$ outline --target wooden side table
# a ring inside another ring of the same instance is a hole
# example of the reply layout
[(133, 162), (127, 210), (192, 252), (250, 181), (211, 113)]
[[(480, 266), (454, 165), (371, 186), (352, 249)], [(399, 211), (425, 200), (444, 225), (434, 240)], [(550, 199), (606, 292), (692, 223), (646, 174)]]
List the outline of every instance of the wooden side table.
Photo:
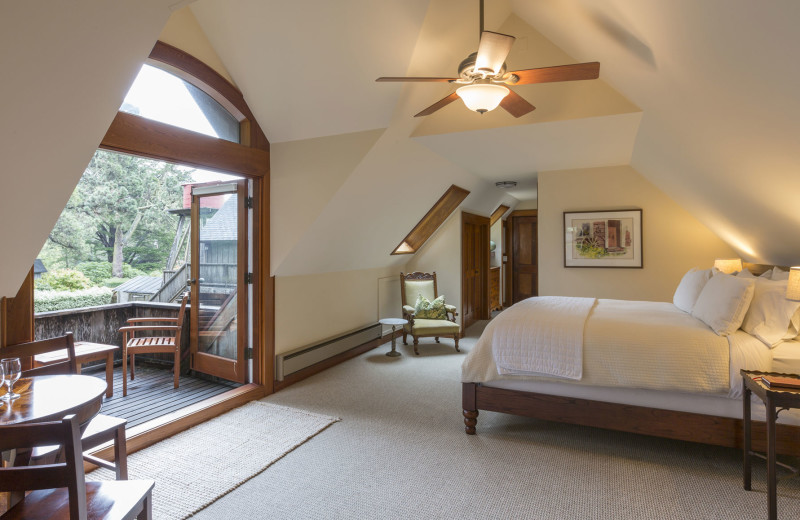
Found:
[[(79, 375), (82, 364), (97, 360), (105, 360), (105, 375), (107, 387), (106, 392), (106, 397), (110, 399), (113, 395), (113, 380), (114, 354), (119, 348), (118, 346), (86, 342), (74, 342), (75, 349), (77, 368)], [(35, 367), (42, 366), (66, 360), (67, 358), (67, 349), (63, 349), (35, 356), (33, 366)]]
[(767, 375), (800, 378), (800, 375), (755, 371), (742, 369), (740, 373), (743, 379), (743, 423), (744, 435), (743, 458), (743, 486), (745, 490), (751, 490), (751, 463), (754, 453), (751, 449), (751, 394), (755, 394), (764, 402), (766, 409), (766, 418), (767, 450), (766, 454), (767, 472), (768, 519), (777, 520), (776, 469), (776, 421), (779, 411), (783, 409), (800, 408), (800, 389), (768, 387), (762, 382), (760, 376)]

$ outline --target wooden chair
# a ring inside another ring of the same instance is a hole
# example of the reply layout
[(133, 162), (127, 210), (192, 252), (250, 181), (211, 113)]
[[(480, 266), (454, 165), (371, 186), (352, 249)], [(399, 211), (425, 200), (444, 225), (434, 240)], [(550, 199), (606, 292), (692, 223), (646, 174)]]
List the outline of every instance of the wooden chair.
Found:
[(407, 345), (407, 335), (411, 334), (413, 338), (414, 352), (418, 356), (418, 338), (423, 337), (434, 337), (438, 344), (440, 336), (453, 336), (455, 344), (455, 351), (459, 351), (458, 345), (460, 333), (460, 328), (454, 319), (458, 314), (454, 305), (445, 305), (446, 312), (445, 319), (423, 319), (415, 316), (416, 311), (414, 306), (420, 294), (430, 301), (435, 300), (438, 296), (435, 272), (431, 273), (416, 272), (407, 274), (401, 272), (400, 275), (403, 316), (409, 323), (403, 327), (403, 343)]
[(0, 427), (0, 451), (33, 449), (38, 446), (56, 444), (63, 446), (66, 461), (42, 466), (0, 467), (0, 491), (11, 492), (19, 498), (1, 518), (5, 520), (44, 519), (54, 520), (127, 519), (151, 520), (152, 516), (152, 490), (155, 482), (141, 480), (127, 481), (86, 482), (81, 457), (82, 450), (78, 420), (75, 415), (69, 415), (61, 421)]
[[(86, 427), (82, 437), (82, 445), (87, 451), (113, 440), (114, 452), (114, 463), (87, 454), (83, 455), (84, 459), (91, 463), (114, 471), (118, 480), (128, 479), (126, 440), (126, 419), (102, 414), (97, 414)], [(31, 358), (31, 363), (34, 356), (61, 350), (67, 350), (67, 358), (63, 361), (21, 371), (24, 378), (42, 375), (78, 374), (73, 335), (67, 331), (66, 335), (27, 343), (7, 346), (0, 351), (3, 357)], [(45, 448), (41, 447), (34, 451), (32, 458), (33, 463), (46, 463), (54, 459), (57, 454), (57, 445)], [(24, 366), (31, 366), (26, 362)]]
[[(147, 353), (172, 353), (174, 357), (174, 389), (179, 388), (180, 358), (180, 349), (181, 333), (189, 294), (186, 292), (183, 297), (177, 318), (162, 317), (134, 318), (127, 320), (129, 325), (119, 329), (123, 334), (122, 351), (123, 367), (123, 396), (127, 396), (127, 369), (128, 357), (130, 354), (130, 377), (133, 381), (135, 377), (135, 355)], [(137, 336), (136, 334), (145, 331), (163, 331), (172, 334), (165, 334), (161, 336)], [(146, 325), (133, 325), (138, 323), (143, 323)]]

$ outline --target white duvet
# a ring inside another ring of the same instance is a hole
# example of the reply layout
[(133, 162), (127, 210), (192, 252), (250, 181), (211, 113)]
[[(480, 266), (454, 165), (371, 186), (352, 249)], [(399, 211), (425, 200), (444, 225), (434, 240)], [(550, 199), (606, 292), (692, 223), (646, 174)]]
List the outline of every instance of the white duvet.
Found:
[(578, 380), (582, 378), (582, 359), (584, 327), (589, 314), (596, 301), (594, 298), (546, 296), (526, 299), (509, 308), (503, 314), (503, 326), (493, 328), (492, 343), (494, 360), (500, 375), (546, 375)]
[[(626, 387), (735, 396), (740, 393), (739, 368), (769, 368), (769, 351), (756, 339), (741, 331), (727, 338), (718, 336), (703, 323), (669, 303), (599, 299), (590, 312), (583, 332), (582, 377), (573, 383), (605, 387)], [(498, 379), (539, 380), (553, 379), (527, 375), (501, 375), (495, 362), (492, 343), (497, 329), (509, 326), (508, 322), (521, 319), (517, 312), (507, 314), (513, 306), (490, 322), (462, 365), (462, 381), (487, 383)]]

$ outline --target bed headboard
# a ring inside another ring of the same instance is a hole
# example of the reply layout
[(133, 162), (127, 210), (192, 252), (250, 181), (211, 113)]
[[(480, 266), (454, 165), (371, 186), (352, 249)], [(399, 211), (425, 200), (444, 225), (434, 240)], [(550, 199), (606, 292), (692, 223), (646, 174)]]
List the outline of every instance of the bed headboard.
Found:
[(774, 266), (785, 271), (789, 271), (791, 267), (783, 266), (777, 266), (765, 264), (759, 264), (743, 262), (743, 266), (756, 276), (758, 276), (769, 270), (771, 270)]

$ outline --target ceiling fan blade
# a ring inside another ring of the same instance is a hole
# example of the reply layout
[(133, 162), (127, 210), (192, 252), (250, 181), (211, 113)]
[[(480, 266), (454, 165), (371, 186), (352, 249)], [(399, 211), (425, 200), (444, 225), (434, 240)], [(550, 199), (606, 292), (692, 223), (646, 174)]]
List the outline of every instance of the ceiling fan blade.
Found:
[(523, 98), (514, 92), (510, 90), (508, 95), (504, 97), (499, 105), (513, 116), (517, 118), (527, 114), (535, 109), (535, 107)]
[(454, 92), (449, 95), (433, 104), (415, 115), (414, 117), (419, 117), (429, 115), (446, 106), (457, 99), (459, 98), (456, 92)]
[(381, 77), (376, 79), (376, 82), (449, 82), (454, 81), (458, 78), (425, 77)]
[(483, 31), (481, 37), (477, 54), (474, 70), (478, 72), (484, 72), (488, 75), (495, 75), (500, 71), (505, 60), (508, 55), (515, 40), (513, 36), (487, 31)]
[(599, 62), (590, 62), (586, 63), (547, 67), (514, 71), (510, 73), (520, 78), (517, 82), (507, 81), (507, 83), (516, 85), (568, 81), (596, 79), (599, 77), (599, 70), (600, 66)]

